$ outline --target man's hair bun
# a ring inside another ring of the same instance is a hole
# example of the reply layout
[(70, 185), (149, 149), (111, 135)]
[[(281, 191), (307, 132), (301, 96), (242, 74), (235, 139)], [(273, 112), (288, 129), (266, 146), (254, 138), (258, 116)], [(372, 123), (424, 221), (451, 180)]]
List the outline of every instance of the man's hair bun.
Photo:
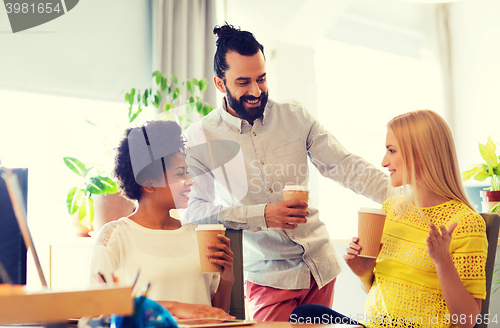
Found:
[(237, 29), (236, 27), (225, 22), (224, 25), (220, 26), (218, 25), (214, 27), (213, 34), (217, 35), (217, 37), (221, 37), (221, 35), (228, 34), (240, 31), (240, 30), (239, 26)]

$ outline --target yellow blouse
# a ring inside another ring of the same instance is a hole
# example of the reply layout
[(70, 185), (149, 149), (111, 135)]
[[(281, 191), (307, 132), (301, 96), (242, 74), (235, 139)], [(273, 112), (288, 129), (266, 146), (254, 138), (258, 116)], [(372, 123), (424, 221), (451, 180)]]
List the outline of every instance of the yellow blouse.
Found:
[[(387, 214), (382, 240), (383, 246), (374, 270), (374, 282), (368, 295), (365, 307), (365, 325), (369, 327), (386, 327), (390, 326), (407, 327), (450, 327), (454, 321), (446, 306), (434, 264), (427, 252), (426, 239), (429, 229), (427, 224), (408, 209), (404, 216), (399, 217), (392, 207), (390, 198), (382, 205)], [(442, 224), (448, 228), (454, 221), (459, 223), (453, 234), (450, 246), (450, 252), (457, 271), (465, 287), (474, 298), (484, 299), (486, 295), (485, 280), (485, 266), (487, 254), (487, 240), (484, 220), (461, 202), (452, 200), (437, 206), (421, 208), (426, 217), (438, 227)], [(412, 207), (415, 212), (418, 208)]]

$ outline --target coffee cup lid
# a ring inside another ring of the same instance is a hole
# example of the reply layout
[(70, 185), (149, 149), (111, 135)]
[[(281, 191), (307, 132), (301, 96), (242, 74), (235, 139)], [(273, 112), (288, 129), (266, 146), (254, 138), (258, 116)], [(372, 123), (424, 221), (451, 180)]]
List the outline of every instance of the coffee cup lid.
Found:
[(385, 211), (381, 209), (371, 208), (360, 208), (358, 211), (358, 213), (369, 213), (382, 215), (386, 215), (386, 213)]
[(197, 231), (204, 230), (226, 230), (223, 224), (198, 224), (196, 229)]
[(308, 192), (309, 190), (307, 186), (297, 185), (286, 185), (284, 189), (282, 190), (291, 191), (289, 190), (298, 191), (306, 191)]

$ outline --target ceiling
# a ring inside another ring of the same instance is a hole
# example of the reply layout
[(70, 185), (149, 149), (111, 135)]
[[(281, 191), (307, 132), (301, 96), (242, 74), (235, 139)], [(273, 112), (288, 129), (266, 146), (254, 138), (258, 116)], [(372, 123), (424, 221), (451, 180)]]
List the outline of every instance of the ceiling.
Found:
[(433, 12), (435, 4), (422, 4), (392, 0), (262, 0), (245, 1), (241, 0), (226, 1), (226, 18), (229, 23), (239, 26), (243, 29), (252, 31), (261, 42), (268, 46), (280, 41), (310, 45), (320, 37), (327, 36), (335, 27), (341, 17), (355, 17), (359, 19), (367, 20), (391, 27), (413, 31), (417, 33), (427, 33), (432, 22)]

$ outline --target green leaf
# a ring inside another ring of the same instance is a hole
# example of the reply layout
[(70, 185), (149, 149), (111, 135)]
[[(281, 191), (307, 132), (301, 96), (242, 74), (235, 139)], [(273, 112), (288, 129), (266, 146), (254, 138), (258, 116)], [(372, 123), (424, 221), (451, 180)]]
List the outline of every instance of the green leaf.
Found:
[(173, 83), (178, 84), (178, 79), (175, 75), (171, 74), (171, 77), (173, 81)]
[(199, 86), (200, 92), (202, 92), (206, 89), (207, 85), (207, 81), (204, 79), (199, 81)]
[(137, 102), (140, 103), (141, 101), (141, 95), (140, 91), (137, 95)]
[(128, 109), (128, 117), (130, 118), (132, 114), (132, 105), (130, 105)]
[(129, 102), (129, 95), (131, 94), (127, 93), (125, 95), (125, 101), (128, 102)]
[(86, 177), (85, 176), (88, 171), (83, 163), (77, 159), (72, 157), (64, 157), (63, 159), (67, 167), (69, 168), (78, 175), (82, 177)]
[[(147, 88), (144, 92), (143, 99), (143, 103), (146, 108), (148, 104), (148, 102), (147, 104), (148, 98), (148, 90)], [(149, 94), (151, 94), (150, 91)]]
[(177, 86), (174, 90), (173, 95), (173, 100), (175, 101), (178, 97), (180, 93), (179, 87), (178, 89)]
[(195, 77), (194, 79), (193, 77), (192, 82), (195, 86), (199, 86), (199, 79), (198, 81)]
[(173, 105), (170, 103), (166, 103), (164, 107), (165, 111), (168, 111), (173, 108)]
[(162, 82), (163, 78), (162, 74), (158, 71), (156, 71), (153, 73), (153, 77), (156, 77), (156, 84), (160, 84)]
[(195, 101), (194, 97), (190, 97), (189, 102), (190, 103), (194, 103)]
[(204, 106), (204, 116), (208, 115), (213, 109), (214, 108), (210, 105), (208, 104)]
[(158, 107), (160, 103), (161, 99), (157, 94), (156, 96), (155, 94), (153, 103), (156, 108), (158, 108)]
[(85, 122), (89, 124), (89, 125), (96, 126), (98, 125), (94, 123), (88, 119), (85, 119)]
[(79, 206), (78, 204), (80, 201), (85, 195), (85, 190), (82, 189), (77, 187), (73, 187), (68, 193), (66, 202), (69, 214), (72, 215), (78, 210)]
[(142, 111), (142, 109), (140, 105), (139, 104), (137, 112), (135, 113), (134, 114), (132, 117), (130, 117), (129, 123), (132, 123), (138, 116)]
[(87, 221), (92, 222), (94, 217), (94, 213), (93, 200), (91, 197), (84, 197), (81, 204), (78, 213), (79, 211), (79, 220), (82, 221)]
[(496, 145), (495, 144), (489, 136), (486, 145), (479, 143), (479, 148), (481, 155), (486, 162), (487, 163), (492, 163), (496, 166), (498, 163), (498, 159), (495, 153), (496, 149)]
[(194, 84), (190, 81), (188, 81), (190, 80), (186, 81), (186, 87), (190, 94), (193, 95), (195, 92), (195, 88)]
[(203, 114), (203, 107), (204, 107), (202, 102), (201, 101), (197, 101), (196, 104), (197, 112), (201, 114)]
[(472, 168), (466, 171), (462, 172), (462, 180), (465, 181), (469, 180), (471, 178), (479, 172), (483, 170), (481, 165), (480, 167), (477, 165)]
[(113, 194), (118, 192), (118, 188), (116, 182), (111, 179), (112, 178), (106, 177), (101, 177), (101, 183), (104, 185), (106, 194)]
[(487, 171), (480, 171), (482, 172), (478, 172), (475, 176), (474, 179), (478, 181), (483, 181), (490, 176)]
[(131, 91), (131, 92), (129, 96), (129, 104), (132, 105), (133, 105), (134, 101), (134, 98), (136, 90), (134, 87)]
[(91, 177), (86, 189), (91, 194), (104, 194), (105, 192), (105, 187), (101, 180), (101, 177), (99, 176), (95, 177)]
[(497, 205), (490, 210), (490, 212), (494, 213), (498, 213), (500, 208), (500, 203), (497, 204)]
[(166, 78), (162, 78), (161, 85), (161, 90), (164, 91), (165, 91), (166, 87), (167, 89), (167, 84), (168, 82)]

